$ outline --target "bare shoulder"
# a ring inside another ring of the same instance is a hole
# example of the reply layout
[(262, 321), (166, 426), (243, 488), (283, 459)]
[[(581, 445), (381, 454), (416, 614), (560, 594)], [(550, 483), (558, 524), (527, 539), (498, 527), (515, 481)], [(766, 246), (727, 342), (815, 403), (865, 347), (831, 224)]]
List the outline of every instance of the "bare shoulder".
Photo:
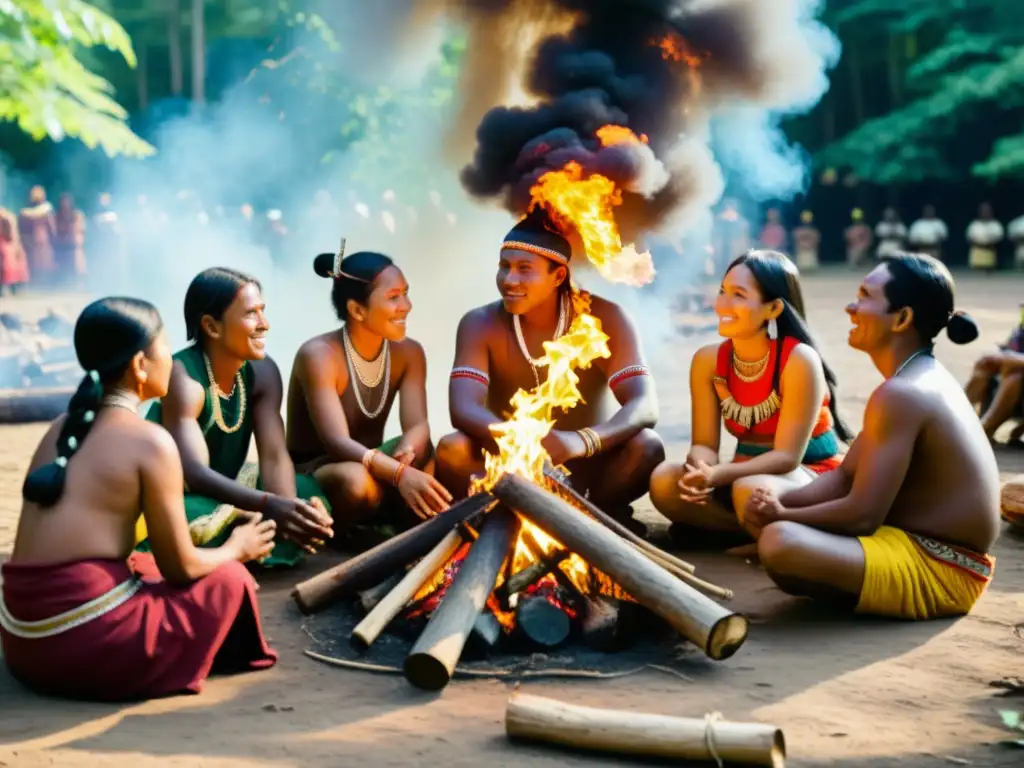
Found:
[(254, 360), (249, 362), (253, 370), (254, 380), (258, 388), (261, 384), (276, 382), (279, 386), (282, 381), (280, 370), (276, 362), (269, 355), (260, 360)]
[(191, 377), (181, 360), (175, 360), (173, 364), (169, 389), (167, 397), (188, 404), (201, 403), (206, 395), (203, 385)]
[(426, 357), (424, 348), (421, 343), (411, 338), (407, 337), (400, 341), (391, 344), (392, 350), (398, 352), (406, 362), (425, 361)]
[(501, 321), (502, 306), (500, 300), (486, 305), (469, 310), (461, 319), (459, 323), (459, 335), (467, 339), (472, 338), (479, 338), (488, 339), (493, 335), (501, 331), (503, 327)]
[(599, 296), (591, 294), (590, 314), (600, 320), (605, 327), (618, 328), (633, 328), (633, 322), (631, 317), (619, 304)]
[(179, 449), (171, 434), (161, 425), (141, 419), (132, 419), (129, 423), (118, 425), (123, 432), (123, 437), (119, 436), (119, 440), (123, 440), (131, 444), (131, 449), (124, 454), (136, 457), (143, 467), (153, 469), (165, 467), (169, 464), (180, 463)]
[(921, 388), (911, 379), (890, 378), (877, 387), (869, 398), (865, 408), (864, 422), (866, 427), (872, 424), (886, 424), (904, 427), (921, 422), (928, 413), (930, 408), (926, 398), (922, 397)]
[(815, 349), (806, 343), (798, 343), (791, 350), (783, 372), (783, 380), (795, 374), (801, 378), (814, 377), (824, 378), (824, 369), (821, 357)]
[(691, 368), (693, 371), (712, 372), (716, 369), (719, 350), (721, 344), (718, 342), (714, 342), (705, 345), (697, 349), (693, 356), (691, 363)]

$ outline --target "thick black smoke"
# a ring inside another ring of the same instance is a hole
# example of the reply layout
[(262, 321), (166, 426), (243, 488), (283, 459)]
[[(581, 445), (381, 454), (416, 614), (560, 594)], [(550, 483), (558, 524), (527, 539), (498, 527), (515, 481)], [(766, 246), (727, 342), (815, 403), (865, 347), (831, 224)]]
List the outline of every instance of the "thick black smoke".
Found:
[[(825, 74), (836, 47), (813, 18), (818, 2), (811, 0), (449, 0), (449, 10), (459, 10), (469, 22), (470, 90), (491, 87), (497, 104), (504, 99), (502, 79), (479, 69), (509, 70), (518, 27), (526, 40), (526, 22), (532, 21), (536, 42), (529, 51), (518, 51), (522, 87), (536, 102), (526, 107), (493, 106), (477, 126), (475, 155), (461, 175), (464, 187), (476, 198), (496, 199), (516, 215), (524, 211), (530, 202), (530, 188), (544, 173), (576, 160), (587, 173), (599, 173), (613, 179), (625, 192), (616, 216), (626, 242), (659, 227), (688, 206), (707, 208), (722, 194), (722, 174), (707, 148), (709, 116), (718, 108), (745, 105), (774, 110), (805, 108), (817, 101), (827, 87)], [(596, 132), (604, 125), (626, 126), (649, 141), (602, 147)], [(537, 29), (537, 19), (550, 19), (550, 29)], [(676, 54), (666, 54), (661, 41), (670, 41)], [(488, 38), (473, 34), (473, 28), (488, 30)], [(480, 92), (463, 95), (479, 102)]]

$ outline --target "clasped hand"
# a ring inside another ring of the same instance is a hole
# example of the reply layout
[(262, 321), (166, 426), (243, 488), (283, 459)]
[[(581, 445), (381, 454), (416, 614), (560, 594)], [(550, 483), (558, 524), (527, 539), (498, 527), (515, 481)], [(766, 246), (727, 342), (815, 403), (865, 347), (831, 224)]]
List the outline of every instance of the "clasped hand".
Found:
[(700, 459), (691, 459), (684, 467), (683, 475), (678, 484), (680, 498), (688, 503), (704, 505), (708, 502), (716, 486), (716, 467)]
[(784, 506), (771, 490), (764, 488), (758, 488), (753, 491), (743, 510), (743, 522), (749, 528), (760, 530), (771, 523), (781, 520), (785, 512)]

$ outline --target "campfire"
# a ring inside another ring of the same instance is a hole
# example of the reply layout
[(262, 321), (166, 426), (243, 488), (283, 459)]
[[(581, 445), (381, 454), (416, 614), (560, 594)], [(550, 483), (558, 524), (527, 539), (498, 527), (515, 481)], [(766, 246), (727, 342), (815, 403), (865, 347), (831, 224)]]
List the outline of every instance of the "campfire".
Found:
[[(732, 593), (695, 577), (693, 567), (643, 540), (574, 491), (564, 469), (551, 467), (542, 441), (554, 424), (554, 411), (571, 409), (581, 401), (576, 372), (611, 354), (599, 320), (589, 313), (590, 295), (573, 287), (573, 321), (564, 336), (545, 344), (546, 379), (531, 391), (520, 390), (511, 398), (512, 417), (492, 429), (499, 451), (485, 456), (485, 474), (474, 483), (469, 497), (439, 516), (297, 586), (293, 595), (303, 611), (312, 612), (341, 597), (365, 591), (364, 605), (373, 606), (351, 635), (356, 646), (367, 649), (394, 620), (426, 622), (403, 667), (408, 680), (418, 687), (437, 690), (448, 683), (469, 640), (488, 649), (499, 646), (503, 639), (533, 648), (553, 648), (580, 634), (589, 644), (611, 650), (623, 642), (640, 606), (658, 616), (716, 661), (730, 657), (745, 641), (748, 621), (707, 597), (729, 598)], [(623, 198), (613, 181), (596, 173), (585, 176), (581, 167), (569, 161), (563, 169), (544, 173), (532, 188), (530, 210), (539, 205), (561, 226), (578, 234), (587, 256), (606, 279), (640, 286), (654, 278), (650, 255), (622, 243), (613, 213)], [(606, 126), (597, 132), (602, 144), (632, 143), (640, 147), (645, 140), (622, 126)], [(419, 559), (396, 583), (392, 575)]]

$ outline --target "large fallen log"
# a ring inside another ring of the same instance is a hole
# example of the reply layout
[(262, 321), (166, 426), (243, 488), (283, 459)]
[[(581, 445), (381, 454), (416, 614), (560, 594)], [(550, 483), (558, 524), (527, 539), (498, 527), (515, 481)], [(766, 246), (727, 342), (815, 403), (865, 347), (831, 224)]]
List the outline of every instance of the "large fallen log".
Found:
[(452, 505), (448, 510), (390, 539), (371, 549), (296, 585), (291, 593), (302, 613), (312, 613), (345, 596), (352, 595), (361, 590), (375, 586), (395, 572), (428, 553), (459, 524), (480, 513), (495, 502), (489, 494), (477, 494)]
[(610, 710), (574, 705), (551, 699), (514, 692), (510, 696), (506, 712), (506, 732), (509, 738), (545, 742), (582, 750), (690, 761), (712, 761), (722, 765), (744, 764), (783, 768), (786, 754), (784, 736), (777, 726), (755, 723), (738, 723), (719, 720), (713, 717), (686, 718)]
[(749, 622), (745, 617), (722, 607), (634, 549), (630, 544), (559, 497), (518, 476), (507, 474), (493, 488), (494, 495), (508, 507), (517, 511), (616, 582), (640, 603), (662, 617), (714, 660), (726, 659), (736, 652), (746, 639)]
[(440, 690), (450, 681), (467, 640), (491, 593), (503, 564), (511, 552), (519, 526), (519, 519), (507, 509), (500, 507), (487, 514), (478, 539), (472, 546), (439, 606), (404, 662), (405, 677), (415, 686), (429, 690)]
[(41, 387), (35, 388), (30, 387), (16, 389), (0, 388), (0, 423), (27, 423), (51, 421), (65, 412), (71, 397), (74, 393), (76, 387), (45, 388)]
[(354, 646), (360, 650), (365, 650), (372, 644), (399, 612), (401, 612), (428, 580), (442, 567), (448, 559), (463, 542), (463, 537), (458, 530), (453, 530), (412, 568), (391, 591), (387, 593), (357, 626), (352, 631), (350, 639)]

